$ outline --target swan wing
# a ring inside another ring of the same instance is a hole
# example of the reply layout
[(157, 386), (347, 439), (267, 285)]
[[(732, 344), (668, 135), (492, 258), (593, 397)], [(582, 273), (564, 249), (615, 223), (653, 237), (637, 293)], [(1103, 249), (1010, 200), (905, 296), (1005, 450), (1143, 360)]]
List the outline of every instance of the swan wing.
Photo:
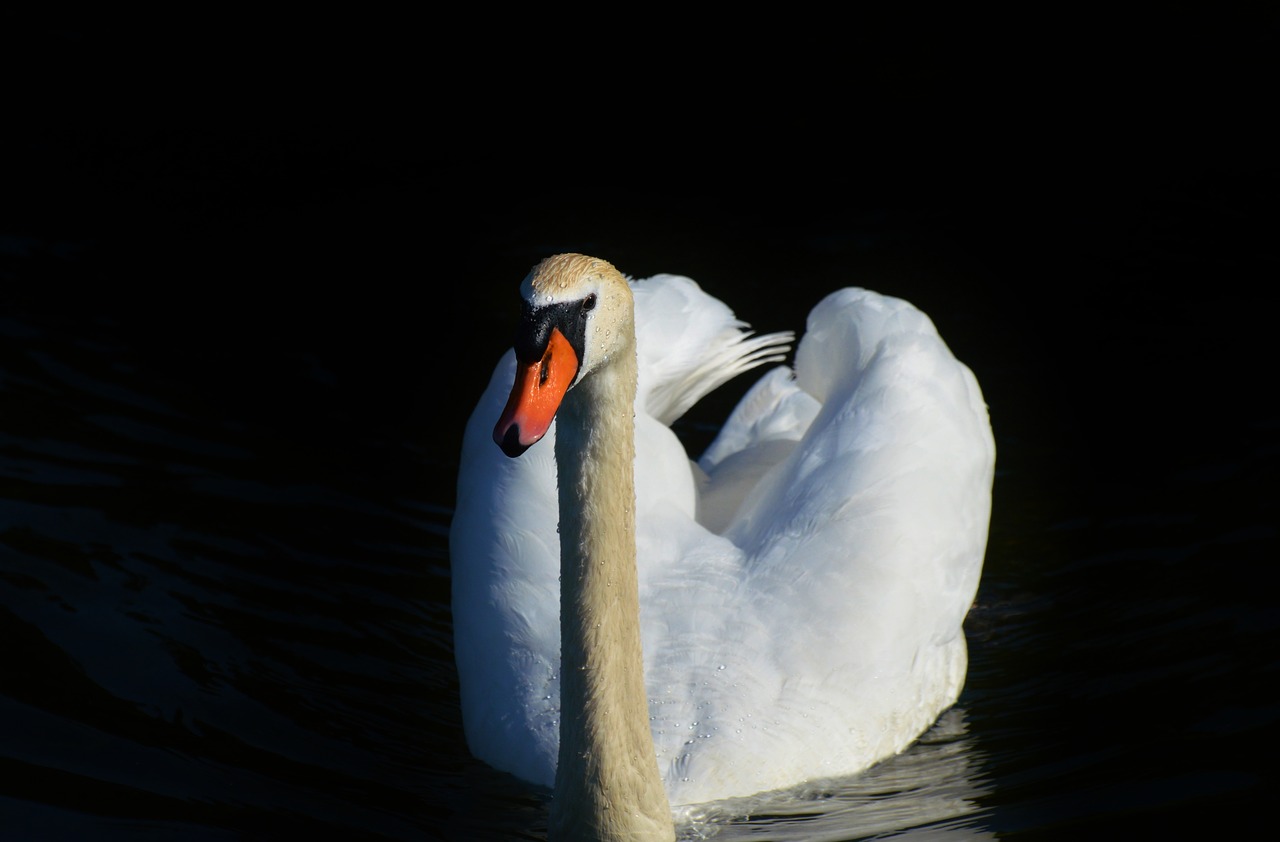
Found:
[(972, 373), (951, 354), (926, 316), (905, 301), (850, 287), (828, 296), (813, 310), (797, 352), (795, 371), (774, 368), (744, 396), (703, 458), (699, 525), (671, 517), (639, 524), (651, 556), (680, 558), (678, 563), (646, 565), (641, 604), (656, 745), (675, 805), (770, 789), (815, 776), (853, 773), (906, 747), (958, 696), (967, 664), (962, 623), (975, 594), (986, 542), (994, 448), (985, 404)]
[[(956, 636), (975, 592), (986, 543), (995, 447), (985, 404), (973, 373), (953, 356), (926, 315), (906, 301), (850, 287), (828, 296), (813, 310), (796, 356), (795, 385), (821, 405), (788, 458), (755, 484), (724, 533), (751, 556), (751, 574), (772, 588), (795, 582), (810, 585), (803, 602), (811, 608), (838, 594), (846, 609), (830, 616), (857, 616), (844, 625), (864, 631), (873, 617), (889, 639), (909, 639), (932, 627), (932, 639), (943, 643)], [(901, 653), (889, 644), (885, 657), (902, 664)], [(834, 577), (829, 590), (811, 583), (827, 576)], [(775, 411), (790, 418), (785, 402), (776, 402)], [(902, 597), (900, 605), (885, 599)]]

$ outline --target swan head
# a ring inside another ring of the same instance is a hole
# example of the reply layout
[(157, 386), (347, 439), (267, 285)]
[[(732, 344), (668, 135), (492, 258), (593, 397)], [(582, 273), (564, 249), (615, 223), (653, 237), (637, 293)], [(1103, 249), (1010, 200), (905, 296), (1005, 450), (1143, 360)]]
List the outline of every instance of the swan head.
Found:
[(567, 391), (620, 353), (635, 354), (632, 293), (625, 277), (608, 261), (579, 254), (568, 253), (549, 256), (534, 266), (521, 284), (522, 312), (514, 343), (517, 369), (511, 394), (492, 436), (508, 457), (517, 457), (546, 434)]

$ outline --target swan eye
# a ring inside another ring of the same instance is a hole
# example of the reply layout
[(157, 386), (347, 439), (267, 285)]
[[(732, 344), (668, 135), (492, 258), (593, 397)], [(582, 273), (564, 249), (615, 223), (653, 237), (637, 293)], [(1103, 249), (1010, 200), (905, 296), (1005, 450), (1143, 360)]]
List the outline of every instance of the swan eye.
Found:
[(587, 296), (583, 301), (581, 311), (582, 314), (589, 312), (595, 308), (597, 299), (596, 294), (593, 293)]

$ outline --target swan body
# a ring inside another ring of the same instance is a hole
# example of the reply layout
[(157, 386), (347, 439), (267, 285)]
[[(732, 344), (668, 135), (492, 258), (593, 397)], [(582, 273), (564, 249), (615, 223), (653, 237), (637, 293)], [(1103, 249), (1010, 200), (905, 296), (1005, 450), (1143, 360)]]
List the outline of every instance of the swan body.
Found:
[[(972, 371), (954, 358), (927, 316), (906, 301), (851, 287), (832, 292), (812, 309), (792, 367), (773, 365), (745, 394), (705, 453), (692, 462), (669, 425), (705, 394), (745, 370), (783, 359), (791, 334), (753, 335), (728, 307), (682, 276), (628, 279), (603, 260), (560, 254), (539, 264), (524, 281), (525, 326), (542, 339), (571, 336), (573, 371), (555, 371), (568, 389), (556, 421), (537, 431), (514, 408), (518, 369), (552, 360), (551, 346), (520, 339), (498, 364), (465, 429), (451, 541), (456, 656), (466, 739), (476, 757), (532, 783), (557, 787), (553, 803), (569, 800), (561, 778), (608, 753), (591, 739), (620, 743), (618, 764), (641, 767), (631, 792), (647, 791), (652, 815), (718, 799), (764, 792), (820, 777), (855, 773), (907, 747), (958, 699), (968, 660), (962, 623), (977, 590), (987, 540), (994, 461), (993, 437), (981, 391)], [(564, 719), (589, 721), (567, 752), (561, 754)], [(562, 330), (534, 329), (542, 313), (560, 312)], [(613, 668), (594, 659), (639, 644)], [(604, 683), (626, 698), (598, 699), (608, 691), (587, 686), (609, 671)], [(576, 565), (603, 571), (593, 584)], [(603, 554), (623, 554), (622, 570)]]

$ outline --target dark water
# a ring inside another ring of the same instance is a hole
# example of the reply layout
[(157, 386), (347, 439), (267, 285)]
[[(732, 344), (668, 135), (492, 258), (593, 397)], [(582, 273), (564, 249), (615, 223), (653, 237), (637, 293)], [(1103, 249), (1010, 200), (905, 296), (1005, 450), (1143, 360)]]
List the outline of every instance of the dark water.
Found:
[[(245, 112), (210, 72), (189, 94), (201, 107), (131, 111), (109, 96), (183, 56), (181, 41), (120, 70), (117, 41), (77, 29), (33, 34), (48, 67), (96, 67), (17, 125), (0, 238), (0, 840), (291, 838), (328, 832), (350, 839), (543, 839), (547, 796), (469, 758), (461, 733), (451, 642), (447, 535), (462, 425), (512, 330), (517, 282), (536, 259), (560, 249), (596, 253), (636, 276), (667, 270), (691, 275), (761, 331), (795, 328), (822, 294), (847, 283), (872, 287), (918, 303), (977, 375), (990, 405), (998, 452), (990, 546), (978, 599), (967, 624), (972, 664), (961, 701), (916, 747), (855, 779), (818, 782), (776, 801), (735, 805), (686, 830), (688, 838), (797, 840), (1231, 836), (1268, 819), (1280, 725), (1277, 678), (1280, 442), (1272, 295), (1280, 269), (1274, 171), (1260, 157), (1252, 87), (1178, 89), (1238, 143), (1203, 148), (1150, 145), (1021, 147), (953, 144), (927, 164), (919, 139), (903, 147), (804, 143), (777, 128), (739, 163), (720, 161), (711, 144), (624, 159), (508, 148), (521, 124), (484, 110), (481, 129), (501, 130), (502, 152), (471, 145), (435, 60), (422, 65), (408, 35), (356, 51), (365, 70), (350, 77), (324, 44), (286, 51), (294, 65), (326, 68), (313, 83), (284, 74)], [(927, 105), (993, 73), (950, 76), (957, 49), (879, 73)], [(696, 450), (746, 384), (735, 381), (680, 422), (679, 431)], [(1276, 31), (1261, 25), (1211, 55), (1238, 58), (1241, 74), (1266, 70)], [(1114, 129), (1115, 107), (1074, 137)], [(248, 41), (249, 54), (265, 65), (268, 41)], [(680, 143), (680, 130), (656, 131), (655, 145)]]

